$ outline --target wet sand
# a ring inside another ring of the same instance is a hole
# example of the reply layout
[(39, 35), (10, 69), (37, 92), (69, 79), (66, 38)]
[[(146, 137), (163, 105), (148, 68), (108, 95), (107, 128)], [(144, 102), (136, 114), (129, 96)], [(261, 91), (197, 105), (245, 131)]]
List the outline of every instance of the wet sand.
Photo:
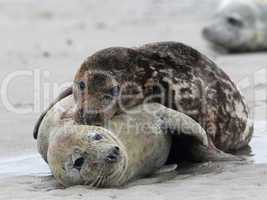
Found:
[[(0, 7), (0, 65), (0, 72), (1, 87), (9, 75), (20, 70), (41, 74), (41, 89), (35, 93), (40, 95), (41, 105), (37, 106), (37, 110), (24, 114), (18, 114), (7, 109), (3, 97), (0, 102), (0, 124), (2, 132), (0, 138), (0, 199), (86, 199), (90, 198), (99, 199), (186, 199), (204, 199), (208, 198), (221, 199), (265, 199), (267, 183), (266, 175), (267, 171), (267, 127), (266, 120), (267, 110), (266, 105), (267, 53), (261, 53), (234, 55), (222, 55), (210, 49), (201, 36), (201, 28), (208, 20), (211, 13), (218, 1), (209, 0), (163, 1), (158, 0), (138, 1), (121, 0), (115, 1), (94, 0), (90, 1), (82, 0), (75, 2), (58, 1), (50, 0), (43, 2), (31, 0), (0, 0)], [(250, 106), (252, 114), (256, 124), (254, 137), (251, 143), (251, 152), (246, 152), (251, 163), (220, 163), (217, 171), (209, 170), (210, 166), (204, 165), (204, 170), (195, 170), (187, 176), (181, 175), (170, 181), (164, 183), (133, 187), (126, 189), (89, 190), (85, 187), (79, 186), (63, 190), (59, 189), (53, 178), (49, 176), (49, 169), (37, 154), (36, 145), (32, 137), (32, 128), (38, 115), (54, 97), (52, 90), (53, 85), (72, 81), (75, 72), (83, 60), (92, 53), (102, 48), (113, 46), (135, 46), (154, 41), (168, 41), (173, 40), (183, 42), (206, 54), (228, 73), (242, 90)], [(13, 105), (18, 109), (32, 108), (34, 104), (34, 81), (31, 76), (13, 79), (9, 86), (8, 96)], [(50, 96), (44, 94), (44, 87), (50, 87)], [(49, 75), (44, 71), (48, 71)]]

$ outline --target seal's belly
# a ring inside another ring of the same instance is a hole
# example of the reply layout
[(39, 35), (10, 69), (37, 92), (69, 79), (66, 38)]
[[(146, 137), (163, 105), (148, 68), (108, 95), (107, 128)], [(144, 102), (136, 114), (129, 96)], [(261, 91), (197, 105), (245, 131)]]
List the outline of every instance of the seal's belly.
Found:
[(118, 135), (124, 145), (128, 155), (128, 167), (127, 178), (128, 180), (133, 179), (151, 174), (163, 166), (166, 162), (169, 155), (170, 150), (171, 146), (171, 136), (163, 132), (157, 119), (150, 114), (142, 113), (142, 115), (138, 114), (136, 118), (135, 114), (131, 115), (121, 115), (114, 117), (109, 127), (112, 131)]

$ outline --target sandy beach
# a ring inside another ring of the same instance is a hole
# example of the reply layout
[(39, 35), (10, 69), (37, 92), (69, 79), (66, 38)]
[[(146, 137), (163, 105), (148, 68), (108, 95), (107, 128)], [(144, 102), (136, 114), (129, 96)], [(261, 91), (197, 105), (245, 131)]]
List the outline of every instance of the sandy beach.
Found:
[[(107, 0), (80, 0), (76, 1), (50, 0), (43, 1), (27, 0), (0, 0), (0, 72), (1, 90), (0, 113), (0, 126), (2, 132), (0, 136), (0, 199), (130, 199), (203, 199), (212, 198), (217, 200), (240, 199), (266, 199), (267, 195), (267, 106), (266, 102), (267, 92), (267, 52), (229, 55), (214, 52), (201, 37), (201, 28), (209, 20), (219, 1), (207, 0), (185, 0), (181, 1), (153, 0), (141, 1), (119, 0), (115, 1)], [(254, 135), (249, 149), (239, 153), (247, 156), (248, 161), (240, 163), (206, 163), (193, 167), (186, 172), (182, 172), (172, 180), (159, 184), (143, 185), (120, 189), (113, 189), (91, 190), (83, 186), (79, 186), (63, 189), (58, 185), (50, 174), (49, 169), (37, 153), (36, 143), (33, 139), (32, 134), (33, 126), (37, 117), (57, 95), (61, 88), (71, 83), (75, 72), (86, 57), (98, 50), (112, 46), (125, 46), (132, 47), (155, 41), (177, 41), (185, 43), (197, 49), (208, 56), (229, 74), (242, 91), (250, 107), (252, 117), (255, 123)]]

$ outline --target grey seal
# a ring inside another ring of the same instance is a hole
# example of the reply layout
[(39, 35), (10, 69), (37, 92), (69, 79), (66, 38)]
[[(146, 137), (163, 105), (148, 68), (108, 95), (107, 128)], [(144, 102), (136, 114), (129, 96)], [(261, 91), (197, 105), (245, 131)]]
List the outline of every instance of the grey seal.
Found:
[(74, 185), (88, 185), (92, 187), (120, 187), (139, 179), (153, 174), (162, 169), (166, 165), (178, 164), (186, 158), (191, 161), (208, 161), (239, 160), (239, 158), (223, 152), (219, 150), (215, 151), (209, 148), (207, 135), (203, 128), (195, 121), (184, 114), (168, 108), (156, 103), (136, 106), (131, 109), (131, 113), (117, 115), (111, 119), (105, 127), (84, 125), (77, 124), (73, 119), (74, 100), (72, 96), (68, 96), (53, 106), (44, 117), (40, 126), (37, 143), (39, 152), (47, 163), (58, 182), (67, 187)]
[(204, 38), (212, 44), (215, 48), (225, 50), (231, 53), (243, 52), (256, 51), (262, 51), (267, 50), (267, 0), (224, 0), (217, 11), (212, 19), (210, 24), (206, 25), (203, 30), (203, 34)]

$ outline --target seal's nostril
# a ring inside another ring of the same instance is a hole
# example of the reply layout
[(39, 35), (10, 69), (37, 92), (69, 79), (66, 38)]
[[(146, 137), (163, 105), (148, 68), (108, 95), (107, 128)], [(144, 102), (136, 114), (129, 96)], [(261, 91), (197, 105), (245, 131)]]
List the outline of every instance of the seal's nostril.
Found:
[(118, 146), (115, 146), (114, 149), (118, 151), (120, 150)]
[(116, 147), (113, 147), (108, 155), (107, 154), (106, 161), (109, 162), (114, 162), (118, 161), (120, 154), (120, 150), (118, 146), (114, 146)]
[(106, 161), (109, 162), (116, 162), (118, 157), (116, 157), (118, 156), (114, 154), (110, 154), (106, 157)]
[(120, 150), (118, 146), (115, 146), (113, 150), (113, 152), (115, 155), (119, 155)]

